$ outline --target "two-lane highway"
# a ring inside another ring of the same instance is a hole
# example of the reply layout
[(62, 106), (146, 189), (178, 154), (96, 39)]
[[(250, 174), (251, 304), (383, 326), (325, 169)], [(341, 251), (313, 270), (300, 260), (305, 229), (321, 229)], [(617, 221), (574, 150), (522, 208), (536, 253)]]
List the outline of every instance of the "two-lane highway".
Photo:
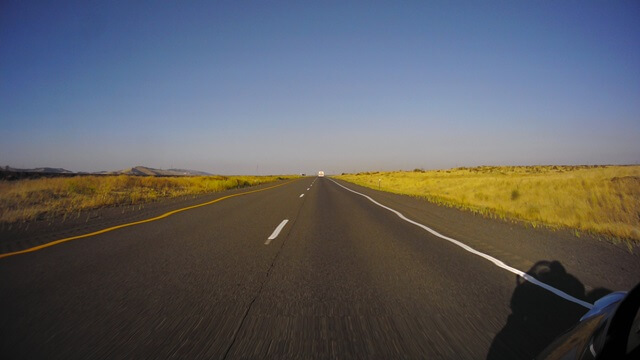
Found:
[[(166, 358), (465, 358), (530, 358), (587, 309), (528, 282), (518, 283), (515, 275), (406, 221), (328, 178), (304, 178), (285, 185), (178, 213), (163, 219), (57, 245), (31, 253), (0, 259), (0, 357), (13, 359)], [(578, 279), (556, 269), (547, 272), (544, 281), (577, 298), (588, 301)], [(625, 258), (630, 265), (622, 277), (631, 278), (639, 274), (633, 258)], [(517, 321), (524, 311), (535, 318), (525, 322)], [(354, 185), (338, 182), (355, 190)]]

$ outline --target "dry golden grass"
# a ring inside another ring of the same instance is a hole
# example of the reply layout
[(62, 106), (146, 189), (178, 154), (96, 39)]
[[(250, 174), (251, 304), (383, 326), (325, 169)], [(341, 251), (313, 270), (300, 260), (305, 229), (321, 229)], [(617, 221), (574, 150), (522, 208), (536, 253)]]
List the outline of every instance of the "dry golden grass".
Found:
[(0, 223), (11, 223), (63, 216), (80, 211), (124, 204), (138, 204), (164, 198), (215, 192), (241, 187), (252, 186), (290, 177), (262, 176), (230, 176), (172, 177), (144, 177), (122, 175), (118, 176), (89, 176), (30, 179), (14, 181), (0, 181)]
[(460, 168), (448, 170), (424, 171), (416, 169), (412, 172), (390, 172), (347, 174), (336, 177), (357, 184), (376, 189), (381, 178), (381, 190), (408, 195), (422, 197), (436, 203), (470, 210), (492, 216), (520, 219), (536, 226), (565, 227), (581, 231), (616, 239), (625, 239), (640, 243), (640, 166), (546, 166)]

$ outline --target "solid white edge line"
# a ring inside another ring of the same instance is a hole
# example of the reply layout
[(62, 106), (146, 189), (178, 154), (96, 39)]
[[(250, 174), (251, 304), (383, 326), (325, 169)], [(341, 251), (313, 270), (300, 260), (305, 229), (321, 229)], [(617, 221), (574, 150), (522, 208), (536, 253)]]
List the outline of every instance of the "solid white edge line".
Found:
[(270, 242), (277, 237), (288, 221), (288, 219), (285, 219), (278, 225), (271, 235), (270, 235), (265, 243), (265, 245), (269, 245)]
[(302, 198), (304, 195), (305, 194), (302, 194), (298, 197)]
[(564, 299), (575, 303), (589, 309), (593, 308), (592, 304), (576, 298), (562, 291), (544, 283), (524, 272), (507, 265), (501, 261), (491, 256), (481, 252), (455, 239), (445, 236), (430, 228), (424, 225), (407, 218), (401, 213), (391, 208), (381, 204), (368, 196), (348, 188), (338, 183), (332, 179), (329, 179), (339, 186), (349, 191), (362, 196), (366, 198), (375, 204), (385, 209), (394, 213), (403, 220), (419, 227), (438, 237), (448, 241), (462, 248), (467, 251), (483, 258), (491, 262), (495, 265), (501, 268), (511, 272), (523, 278), (529, 282), (545, 289)]

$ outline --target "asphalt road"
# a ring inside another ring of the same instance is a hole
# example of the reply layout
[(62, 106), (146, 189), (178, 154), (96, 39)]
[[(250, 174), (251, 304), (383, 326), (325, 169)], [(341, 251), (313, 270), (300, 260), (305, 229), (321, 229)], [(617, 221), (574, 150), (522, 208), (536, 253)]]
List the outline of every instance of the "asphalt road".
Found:
[[(4, 359), (110, 359), (365, 358), (495, 359), (532, 358), (588, 309), (523, 280), (481, 257), (405, 221), (362, 196), (347, 191), (328, 178), (304, 178), (276, 188), (232, 198), (155, 221), (57, 245), (31, 253), (0, 259), (0, 356)], [(621, 246), (563, 232), (529, 228), (432, 205), (417, 199), (379, 192), (340, 182), (447, 236), (452, 237), (515, 268), (535, 274), (538, 279), (578, 299), (589, 302), (611, 290), (629, 290), (640, 278), (640, 257)], [(278, 236), (267, 242), (277, 226), (288, 219)]]

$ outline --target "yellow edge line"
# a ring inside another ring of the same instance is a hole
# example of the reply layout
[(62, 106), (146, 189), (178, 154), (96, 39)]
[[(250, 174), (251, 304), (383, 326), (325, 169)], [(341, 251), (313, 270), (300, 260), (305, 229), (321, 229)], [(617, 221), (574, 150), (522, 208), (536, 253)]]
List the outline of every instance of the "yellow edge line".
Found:
[(285, 185), (297, 180), (299, 179), (295, 179), (285, 183), (261, 189), (235, 194), (225, 196), (214, 200), (199, 204), (171, 211), (155, 217), (147, 219), (115, 226), (89, 233), (70, 237), (57, 240), (23, 250), (8, 253), (0, 254), (0, 259), (21, 254), (32, 252), (70, 241), (89, 237), (101, 234), (115, 230), (127, 227), (155, 221), (168, 217), (177, 213), (196, 208), (209, 205), (220, 201), (234, 197), (241, 196), (271, 189)]

